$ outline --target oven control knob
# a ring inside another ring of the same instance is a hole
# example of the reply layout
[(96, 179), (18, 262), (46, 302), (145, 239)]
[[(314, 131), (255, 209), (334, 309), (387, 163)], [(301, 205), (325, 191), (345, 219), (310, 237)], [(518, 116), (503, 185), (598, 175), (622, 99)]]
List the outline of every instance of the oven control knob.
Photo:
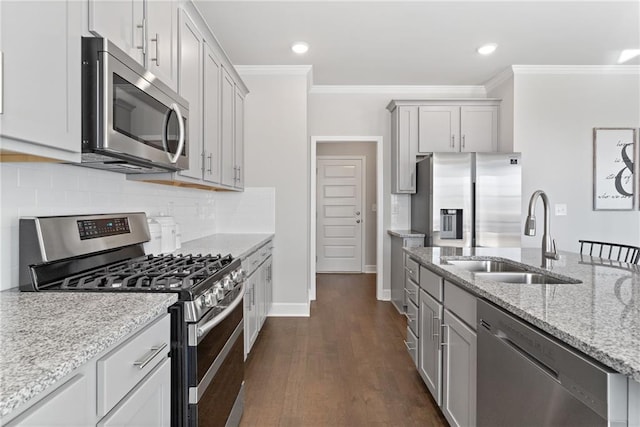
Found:
[(205, 305), (208, 307), (213, 307), (216, 305), (217, 301), (213, 292), (209, 291), (204, 295), (205, 303)]
[(244, 270), (241, 269), (243, 268), (238, 268), (238, 269), (232, 272), (231, 275), (234, 282), (237, 283), (241, 282), (244, 278)]
[(221, 287), (217, 287), (215, 291), (217, 300), (219, 301), (223, 299), (225, 295), (225, 292), (223, 288)]
[(233, 289), (234, 285), (232, 278), (228, 275), (222, 279), (223, 286), (225, 290), (229, 290)]

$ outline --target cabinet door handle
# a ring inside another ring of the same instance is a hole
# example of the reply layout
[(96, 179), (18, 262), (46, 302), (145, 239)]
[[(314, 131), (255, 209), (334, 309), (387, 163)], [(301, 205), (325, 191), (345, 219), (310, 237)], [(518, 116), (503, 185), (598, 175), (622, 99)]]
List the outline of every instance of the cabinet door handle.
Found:
[(454, 148), (455, 146), (455, 135), (452, 135), (451, 138), (451, 147)]
[(155, 33), (155, 38), (151, 39), (152, 42), (155, 42), (155, 58), (152, 58), (151, 60), (156, 62), (156, 66), (159, 66), (159, 33)]
[(207, 157), (209, 166), (207, 170), (210, 173), (208, 174), (212, 174), (212, 154), (209, 154)]
[(150, 351), (145, 354), (142, 358), (134, 362), (133, 365), (138, 367), (140, 369), (144, 369), (144, 367), (150, 363), (152, 359), (156, 357), (160, 353), (167, 347), (166, 342), (160, 346), (151, 347)]
[(135, 47), (143, 51), (142, 52), (143, 56), (146, 56), (146, 19), (143, 18), (142, 23), (135, 26), (141, 30), (142, 44)]
[(432, 336), (434, 340), (437, 340), (439, 335), (438, 330), (439, 330), (439, 326), (437, 326), (439, 323), (440, 318), (434, 315), (433, 314), (432, 321)]
[(403, 340), (404, 343), (408, 351), (414, 351), (415, 349), (415, 347), (411, 347), (409, 343), (405, 340)]
[[(442, 324), (441, 327), (443, 329), (442, 336), (442, 342), (439, 344), (443, 347), (449, 344), (447, 343), (449, 342), (445, 342), (445, 337), (444, 328), (449, 328), (449, 325), (445, 324)], [(446, 341), (448, 341), (448, 332), (446, 336)]]
[(465, 136), (463, 133), (462, 138), (462, 147), (464, 150), (465, 146)]

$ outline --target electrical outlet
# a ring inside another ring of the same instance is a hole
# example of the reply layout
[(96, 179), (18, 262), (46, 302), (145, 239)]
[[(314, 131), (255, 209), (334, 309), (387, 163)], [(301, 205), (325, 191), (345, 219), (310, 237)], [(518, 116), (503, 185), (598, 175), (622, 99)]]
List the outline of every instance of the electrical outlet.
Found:
[(567, 214), (567, 205), (565, 204), (556, 204), (555, 207), (555, 215), (558, 216), (566, 216)]

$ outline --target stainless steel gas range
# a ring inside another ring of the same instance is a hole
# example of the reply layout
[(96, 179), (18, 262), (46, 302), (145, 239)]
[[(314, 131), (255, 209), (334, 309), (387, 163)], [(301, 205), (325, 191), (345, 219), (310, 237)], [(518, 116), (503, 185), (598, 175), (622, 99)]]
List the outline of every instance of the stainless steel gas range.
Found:
[(172, 406), (172, 426), (215, 426), (238, 425), (243, 411), (244, 357), (243, 353), (244, 337), (243, 306), (244, 276), (239, 259), (234, 259), (229, 255), (144, 255), (143, 243), (150, 239), (145, 213), (114, 214), (20, 218), (20, 291), (55, 292), (169, 292), (178, 293), (178, 302), (169, 308), (171, 314)]

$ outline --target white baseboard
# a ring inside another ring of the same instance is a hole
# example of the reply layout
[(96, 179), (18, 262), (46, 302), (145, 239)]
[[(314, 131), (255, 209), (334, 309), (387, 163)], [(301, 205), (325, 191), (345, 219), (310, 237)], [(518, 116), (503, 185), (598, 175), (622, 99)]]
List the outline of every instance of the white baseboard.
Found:
[(299, 303), (273, 303), (269, 311), (268, 316), (271, 317), (310, 317), (310, 308), (309, 304)]
[(364, 273), (376, 273), (376, 265), (365, 265), (364, 268)]
[(391, 299), (391, 294), (390, 290), (382, 290), (382, 294), (380, 300), (385, 301), (390, 301)]

